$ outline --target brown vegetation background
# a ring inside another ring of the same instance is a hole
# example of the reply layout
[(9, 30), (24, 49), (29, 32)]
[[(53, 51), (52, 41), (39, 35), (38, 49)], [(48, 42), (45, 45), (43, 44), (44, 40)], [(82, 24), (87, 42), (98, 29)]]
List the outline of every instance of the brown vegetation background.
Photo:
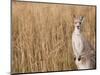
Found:
[(95, 48), (95, 31), (96, 27), (95, 12), (96, 11), (95, 6), (86, 6), (72, 5), (54, 4), (39, 3), (23, 2), (13, 2), (12, 5), (12, 73), (17, 73), (36, 72), (41, 72), (54, 71), (69, 70), (73, 70), (77, 69), (73, 59), (73, 54), (71, 41), (72, 33), (74, 29), (73, 20), (73, 15), (77, 15), (77, 16), (81, 15), (86, 17), (85, 18), (83, 25), (83, 33), (87, 40), (88, 39), (90, 41)]

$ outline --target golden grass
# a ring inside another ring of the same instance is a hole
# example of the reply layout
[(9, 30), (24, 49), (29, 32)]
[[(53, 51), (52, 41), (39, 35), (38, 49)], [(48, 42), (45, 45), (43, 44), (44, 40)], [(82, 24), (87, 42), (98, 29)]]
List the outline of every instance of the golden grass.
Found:
[(63, 70), (72, 70), (77, 69), (73, 59), (73, 54), (71, 40), (73, 29), (74, 28), (73, 23), (73, 15), (81, 15), (85, 16), (85, 20), (83, 26), (83, 32), (84, 36), (94, 45), (95, 48), (95, 21), (95, 13), (96, 10), (94, 6), (81, 6), (73, 5), (51, 4), (35, 3), (17, 2), (13, 2), (12, 5), (12, 73), (16, 73), (37, 72), (58, 71)]

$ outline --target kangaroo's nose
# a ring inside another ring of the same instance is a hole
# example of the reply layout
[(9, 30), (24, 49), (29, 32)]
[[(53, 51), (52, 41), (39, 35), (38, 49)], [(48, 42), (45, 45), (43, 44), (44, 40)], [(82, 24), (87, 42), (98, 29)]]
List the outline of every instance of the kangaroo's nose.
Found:
[(77, 29), (80, 29), (80, 26), (77, 26)]

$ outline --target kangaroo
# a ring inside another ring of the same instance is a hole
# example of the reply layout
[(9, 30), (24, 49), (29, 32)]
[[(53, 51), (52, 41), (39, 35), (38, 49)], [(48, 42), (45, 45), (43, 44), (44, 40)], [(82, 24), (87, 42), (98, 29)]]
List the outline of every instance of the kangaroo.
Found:
[(74, 55), (74, 59), (78, 69), (86, 69), (95, 68), (95, 51), (93, 47), (92, 47), (90, 43), (88, 43), (88, 42), (84, 37), (81, 32), (81, 29), (84, 18), (83, 16), (76, 16), (78, 17), (74, 17), (74, 28), (75, 26), (74, 31), (72, 35), (72, 44)]

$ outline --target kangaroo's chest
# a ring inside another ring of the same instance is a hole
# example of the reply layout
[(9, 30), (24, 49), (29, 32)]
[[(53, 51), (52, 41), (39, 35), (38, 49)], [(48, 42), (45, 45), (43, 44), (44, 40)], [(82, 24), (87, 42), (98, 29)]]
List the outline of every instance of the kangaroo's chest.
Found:
[(83, 44), (82, 35), (73, 34), (72, 40), (76, 51), (79, 53), (81, 53), (81, 52), (83, 49)]

